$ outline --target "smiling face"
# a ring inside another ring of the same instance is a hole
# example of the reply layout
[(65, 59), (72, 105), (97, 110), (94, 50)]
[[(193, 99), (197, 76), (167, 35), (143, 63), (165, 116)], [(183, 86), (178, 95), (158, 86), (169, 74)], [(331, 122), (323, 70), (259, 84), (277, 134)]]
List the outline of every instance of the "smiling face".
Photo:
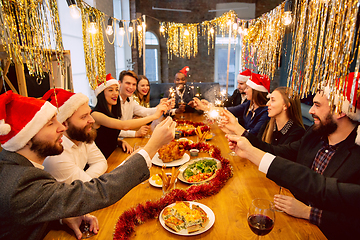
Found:
[(88, 105), (88, 103), (85, 103), (76, 110), (72, 116), (63, 123), (69, 128), (65, 131), (70, 139), (81, 142), (92, 143), (95, 139), (97, 134), (96, 130), (92, 128), (94, 122), (95, 122), (91, 115), (90, 116), (91, 110), (91, 109)]
[(143, 96), (147, 95), (149, 93), (150, 87), (148, 80), (144, 79), (141, 79), (138, 83), (137, 90), (139, 93), (140, 94)]
[(314, 131), (316, 131), (320, 134), (326, 136), (327, 136), (334, 132), (337, 128), (337, 124), (335, 120), (334, 119), (333, 114), (331, 114), (331, 109), (329, 105), (329, 102), (325, 95), (321, 92), (318, 92), (315, 96), (313, 100), (313, 106), (310, 108), (309, 113), (311, 114), (314, 119)]
[(270, 100), (269, 100), (266, 105), (268, 106), (268, 116), (271, 117), (276, 118), (276, 117), (281, 115), (282, 114), (286, 114), (287, 107), (281, 94), (281, 93), (275, 90), (271, 93)]
[(177, 73), (175, 76), (174, 83), (175, 81), (176, 87), (176, 88), (181, 89), (183, 89), (187, 81), (186, 76), (182, 73)]
[(104, 93), (107, 104), (110, 106), (118, 104), (117, 103), (118, 98), (119, 94), (119, 87), (116, 85), (112, 85), (108, 87), (104, 90)]
[(119, 82), (120, 84), (120, 94), (123, 100), (124, 100), (129, 97), (131, 97), (134, 92), (135, 92), (137, 85), (137, 79), (131, 76), (125, 75), (122, 81), (123, 82)]
[(250, 86), (246, 86), (245, 92), (247, 99), (247, 100), (251, 101), (252, 99), (252, 88)]
[(55, 115), (51, 120), (47, 122), (43, 128), (30, 140), (31, 145), (30, 150), (36, 153), (39, 158), (44, 158), (48, 156), (58, 155), (63, 152), (62, 139), (63, 134), (66, 129), (64, 125), (62, 125), (57, 119)]

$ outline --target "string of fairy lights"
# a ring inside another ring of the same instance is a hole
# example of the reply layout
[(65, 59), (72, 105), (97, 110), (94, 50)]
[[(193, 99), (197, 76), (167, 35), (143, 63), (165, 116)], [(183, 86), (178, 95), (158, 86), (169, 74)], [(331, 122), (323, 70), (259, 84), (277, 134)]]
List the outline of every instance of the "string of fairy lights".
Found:
[[(360, 55), (355, 54), (359, 44), (356, 25), (359, 0), (295, 0), (292, 8), (290, 0), (286, 0), (271, 11), (266, 13), (255, 19), (248, 20), (240, 19), (234, 11), (227, 12), (219, 17), (199, 23), (187, 23), (159, 22), (160, 34), (165, 38), (169, 60), (174, 56), (184, 58), (196, 57), (198, 52), (198, 37), (205, 36), (207, 40), (208, 53), (214, 48), (215, 36), (230, 36), (234, 38), (240, 36), (242, 40), (242, 65), (251, 65), (255, 70), (272, 78), (279, 66), (283, 49), (286, 27), (291, 31), (291, 49), (286, 53), (290, 59), (287, 65), (287, 84), (292, 90), (292, 94), (303, 96), (315, 91), (319, 86), (330, 85), (332, 89), (330, 99), (334, 100), (335, 85), (341, 85), (340, 89), (346, 89), (348, 84), (347, 77), (350, 64), (354, 63), (356, 77), (360, 67)], [(19, 63), (25, 61), (29, 69), (30, 74), (42, 77), (45, 71), (52, 71), (51, 63), (51, 53), (54, 49), (58, 64), (63, 65), (63, 48), (56, 0), (30, 0), (22, 1), (0, 0), (1, 11), (0, 18), (0, 44), (4, 46), (11, 61)], [(95, 88), (98, 83), (105, 81), (106, 74), (105, 69), (104, 30), (107, 41), (111, 44), (117, 44), (121, 47), (126, 42), (130, 46), (138, 49), (139, 56), (143, 55), (146, 28), (145, 16), (132, 20), (121, 20), (107, 15), (95, 8), (90, 6), (82, 0), (67, 0), (71, 16), (75, 18), (82, 18), (83, 39), (87, 76), (91, 87)], [(351, 102), (359, 94), (354, 90), (351, 95)], [(355, 89), (355, 80), (351, 88)], [(341, 105), (336, 107), (341, 110)]]

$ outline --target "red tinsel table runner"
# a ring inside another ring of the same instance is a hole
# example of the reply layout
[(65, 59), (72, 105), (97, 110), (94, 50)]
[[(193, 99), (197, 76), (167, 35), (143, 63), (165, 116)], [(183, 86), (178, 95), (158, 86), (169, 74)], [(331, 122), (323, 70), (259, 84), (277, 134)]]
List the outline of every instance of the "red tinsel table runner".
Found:
[(126, 211), (120, 216), (116, 225), (113, 239), (117, 240), (124, 239), (129, 239), (130, 235), (134, 232), (134, 228), (149, 219), (153, 219), (158, 217), (163, 208), (177, 201), (189, 201), (198, 200), (217, 194), (232, 175), (232, 167), (229, 161), (221, 156), (221, 152), (220, 149), (210, 144), (202, 142), (200, 143), (194, 143), (184, 142), (184, 149), (189, 150), (195, 148), (203, 152), (208, 152), (210, 156), (221, 161), (222, 168), (217, 171), (216, 177), (208, 182), (198, 185), (193, 185), (184, 190), (182, 189), (175, 189), (170, 192), (159, 199), (155, 201), (149, 201), (140, 204)]

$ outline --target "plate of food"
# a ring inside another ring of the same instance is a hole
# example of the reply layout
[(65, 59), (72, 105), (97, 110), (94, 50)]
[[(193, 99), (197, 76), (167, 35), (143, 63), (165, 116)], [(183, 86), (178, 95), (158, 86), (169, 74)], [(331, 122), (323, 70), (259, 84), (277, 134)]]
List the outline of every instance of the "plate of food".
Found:
[(189, 124), (182, 124), (180, 125), (181, 124), (177, 125), (175, 130), (178, 131), (185, 131), (194, 130), (195, 128), (193, 125)]
[[(152, 186), (161, 188), (163, 183), (162, 180), (161, 175), (159, 174), (154, 174), (150, 179), (149, 177), (149, 182)], [(172, 174), (171, 173), (167, 173), (165, 174), (169, 177), (171, 177)], [(177, 180), (177, 178), (175, 181), (176, 184)]]
[(182, 141), (177, 141), (173, 140), (168, 144), (161, 147), (153, 158), (152, 161), (153, 164), (159, 166), (164, 166), (168, 167), (179, 166), (183, 164), (189, 160), (190, 159), (189, 155), (185, 153), (185, 151), (184, 146)]
[(208, 157), (200, 157), (202, 158), (197, 158), (190, 161), (184, 164), (179, 168), (179, 172), (178, 179), (182, 181), (183, 182), (190, 184), (199, 184), (208, 181), (212, 179), (216, 176), (216, 171), (221, 168), (221, 162), (218, 160), (214, 158)]
[(213, 212), (210, 208), (203, 204), (195, 202), (183, 201), (176, 201), (178, 202), (169, 205), (162, 210), (159, 217), (160, 224), (168, 231), (175, 234), (185, 236), (191, 236), (200, 234), (205, 232), (210, 229), (213, 225), (215, 221), (215, 216)]
[(156, 153), (154, 157), (152, 159), (152, 164), (162, 167), (162, 166), (171, 167), (181, 166), (182, 165), (190, 160), (190, 156), (186, 153), (179, 159), (168, 162), (163, 162), (163, 160), (159, 158), (159, 153)]
[(207, 142), (208, 141), (211, 140), (211, 138), (212, 140), (215, 135), (216, 134), (212, 133), (208, 132), (208, 133), (205, 138)]

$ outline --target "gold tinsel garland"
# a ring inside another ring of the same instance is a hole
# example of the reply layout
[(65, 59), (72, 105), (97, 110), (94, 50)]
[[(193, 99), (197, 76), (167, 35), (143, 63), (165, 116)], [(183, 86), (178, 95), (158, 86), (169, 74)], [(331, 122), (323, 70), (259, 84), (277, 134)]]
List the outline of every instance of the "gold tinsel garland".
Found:
[[(276, 70), (279, 65), (281, 50), (285, 33), (285, 27), (282, 22), (283, 11), (284, 3), (281, 4), (270, 12), (264, 14), (260, 17), (251, 21), (249, 27), (248, 34), (243, 37), (243, 46), (242, 50), (243, 54), (243, 66), (245, 66), (245, 59), (256, 67), (258, 71), (269, 76), (272, 79)], [(245, 25), (244, 20), (241, 25)]]
[[(208, 54), (210, 52), (210, 48), (214, 48), (214, 34), (220, 34), (223, 36), (229, 32), (228, 22), (231, 21), (231, 24), (237, 19), (234, 11), (230, 11), (225, 13), (221, 16), (214, 19), (210, 21), (205, 21), (201, 23), (184, 23), (164, 22), (160, 22), (160, 25), (164, 30), (160, 32), (162, 36), (166, 38), (168, 55), (171, 60), (173, 55), (177, 57), (185, 58), (185, 57), (189, 58), (197, 56), (198, 50), (198, 31), (203, 35), (207, 35)], [(234, 31), (234, 37), (236, 37), (236, 31)], [(213, 28), (213, 32), (209, 31)]]
[[(292, 50), (289, 67), (288, 84), (292, 89), (303, 97), (309, 93), (314, 92), (321, 87), (330, 86), (330, 104), (334, 106), (335, 95), (340, 94), (340, 99), (339, 103), (336, 107), (337, 113), (341, 111), (342, 103), (345, 98), (343, 91), (335, 89), (338, 84), (342, 90), (347, 88), (347, 81), (346, 77), (349, 73), (349, 66), (353, 59), (358, 42), (356, 38), (357, 35), (355, 29), (358, 12), (358, 0), (334, 0), (326, 2), (322, 1), (313, 1), (297, 0), (295, 3), (295, 10), (294, 14), (296, 21), (293, 31), (292, 44)], [(350, 102), (352, 102), (357, 93), (352, 92)], [(358, 72), (358, 67), (354, 70)], [(360, 61), (357, 61), (357, 67)]]
[(36, 0), (14, 1), (8, 0), (0, 0), (1, 13), (1, 33), (0, 44), (5, 46), (6, 51), (11, 61), (20, 64), (25, 60), (30, 75), (40, 78), (44, 78), (44, 72), (53, 72), (52, 65), (52, 53), (55, 52), (56, 59), (62, 70), (64, 70), (63, 51), (62, 37), (56, 0), (46, 0), (42, 1)]
[[(106, 81), (105, 56), (105, 50), (102, 25), (101, 21), (104, 21), (102, 12), (90, 6), (81, 0), (77, 0), (77, 5), (81, 10), (82, 24), (83, 38), (84, 52), (86, 68), (86, 74), (91, 88), (94, 89), (98, 86), (98, 84)], [(90, 33), (89, 31), (90, 17), (92, 17), (94, 21), (97, 31), (96, 33)]]

